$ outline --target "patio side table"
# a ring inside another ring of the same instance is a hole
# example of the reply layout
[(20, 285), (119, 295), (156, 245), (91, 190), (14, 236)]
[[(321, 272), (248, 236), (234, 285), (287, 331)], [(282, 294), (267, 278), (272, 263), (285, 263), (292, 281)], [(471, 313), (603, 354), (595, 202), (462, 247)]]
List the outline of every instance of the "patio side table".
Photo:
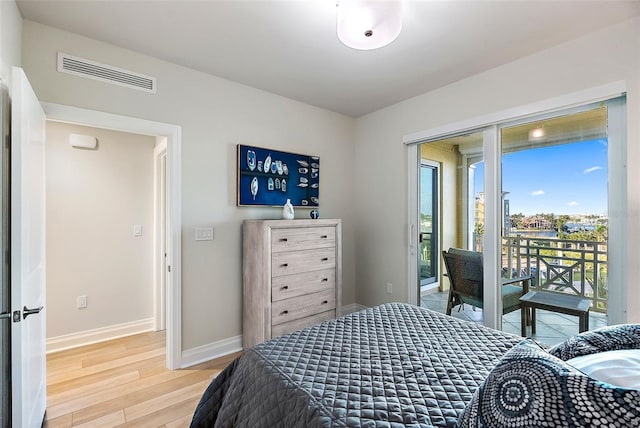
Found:
[(535, 309), (541, 309), (571, 315), (579, 316), (579, 333), (587, 331), (589, 327), (589, 312), (591, 303), (590, 299), (560, 293), (556, 293), (541, 291), (530, 291), (523, 296), (519, 298), (522, 305), (521, 312), (521, 336), (526, 337), (526, 313), (531, 308), (531, 320), (532, 334), (536, 333), (536, 326)]

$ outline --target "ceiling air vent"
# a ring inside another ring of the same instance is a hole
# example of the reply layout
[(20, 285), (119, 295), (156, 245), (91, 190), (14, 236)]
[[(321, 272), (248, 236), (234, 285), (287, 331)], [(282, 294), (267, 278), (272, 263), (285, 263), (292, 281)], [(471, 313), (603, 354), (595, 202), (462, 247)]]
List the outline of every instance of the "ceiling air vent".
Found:
[(92, 79), (121, 86), (127, 87), (147, 92), (156, 93), (156, 79), (148, 76), (104, 64), (58, 52), (58, 60), (57, 71)]

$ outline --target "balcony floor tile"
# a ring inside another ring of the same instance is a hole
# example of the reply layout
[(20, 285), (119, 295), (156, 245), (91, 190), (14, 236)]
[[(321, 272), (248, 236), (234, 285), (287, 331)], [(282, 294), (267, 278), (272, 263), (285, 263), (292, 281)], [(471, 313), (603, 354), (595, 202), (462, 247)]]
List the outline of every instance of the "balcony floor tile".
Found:
[[(557, 344), (578, 333), (578, 317), (564, 314), (541, 310), (536, 310), (536, 334), (531, 336), (536, 340), (550, 346)], [(443, 313), (446, 311), (448, 292), (433, 292), (428, 294), (424, 294), (421, 299), (421, 306)], [(460, 309), (454, 306), (452, 313), (452, 317), (483, 324), (483, 309), (472, 308), (469, 304)], [(520, 336), (520, 311), (515, 311), (503, 316), (503, 331)], [(606, 314), (590, 312), (589, 329), (593, 330), (607, 325)]]

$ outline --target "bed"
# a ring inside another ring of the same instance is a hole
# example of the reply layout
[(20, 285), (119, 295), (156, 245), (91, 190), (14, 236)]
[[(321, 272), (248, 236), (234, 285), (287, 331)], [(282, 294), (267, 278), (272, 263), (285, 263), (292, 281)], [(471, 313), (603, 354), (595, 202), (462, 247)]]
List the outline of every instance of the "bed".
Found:
[[(247, 350), (214, 379), (203, 395), (193, 417), (191, 427), (377, 427), (536, 426), (547, 420), (548, 426), (557, 426), (558, 413), (564, 415), (563, 408), (541, 418), (538, 414), (546, 406), (545, 400), (562, 403), (565, 395), (584, 387), (584, 382), (573, 382), (583, 374), (571, 369), (550, 367), (547, 360), (562, 367), (564, 355), (554, 356), (532, 341), (411, 305), (390, 303), (354, 313), (265, 342)], [(640, 402), (640, 392), (608, 388), (605, 392), (614, 394), (616, 400)], [(640, 426), (640, 407), (624, 408), (627, 424), (611, 426)], [(625, 346), (640, 347), (640, 326), (625, 341)], [(542, 361), (543, 369), (529, 373), (522, 367), (537, 366), (522, 361)], [(563, 426), (591, 426), (578, 414), (576, 423)], [(514, 391), (520, 395), (515, 405), (510, 404)], [(505, 383), (514, 387), (508, 389), (494, 387)], [(574, 345), (572, 349), (584, 351), (584, 346)], [(565, 346), (558, 353), (570, 353)]]

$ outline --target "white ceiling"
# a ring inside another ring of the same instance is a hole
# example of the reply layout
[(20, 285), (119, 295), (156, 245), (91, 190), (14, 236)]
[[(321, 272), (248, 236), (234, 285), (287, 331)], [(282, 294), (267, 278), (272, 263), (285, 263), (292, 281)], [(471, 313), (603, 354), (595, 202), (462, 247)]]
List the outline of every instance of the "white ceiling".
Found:
[(640, 15), (640, 0), (631, 1), (601, 0), (538, 1), (530, 0), (493, 1), (429, 1), (405, 0), (404, 25), (400, 36), (389, 46), (373, 51), (357, 51), (340, 44), (335, 33), (336, 0), (175, 1), (17, 0), (23, 18), (80, 34), (333, 111), (357, 117), (602, 28)]

